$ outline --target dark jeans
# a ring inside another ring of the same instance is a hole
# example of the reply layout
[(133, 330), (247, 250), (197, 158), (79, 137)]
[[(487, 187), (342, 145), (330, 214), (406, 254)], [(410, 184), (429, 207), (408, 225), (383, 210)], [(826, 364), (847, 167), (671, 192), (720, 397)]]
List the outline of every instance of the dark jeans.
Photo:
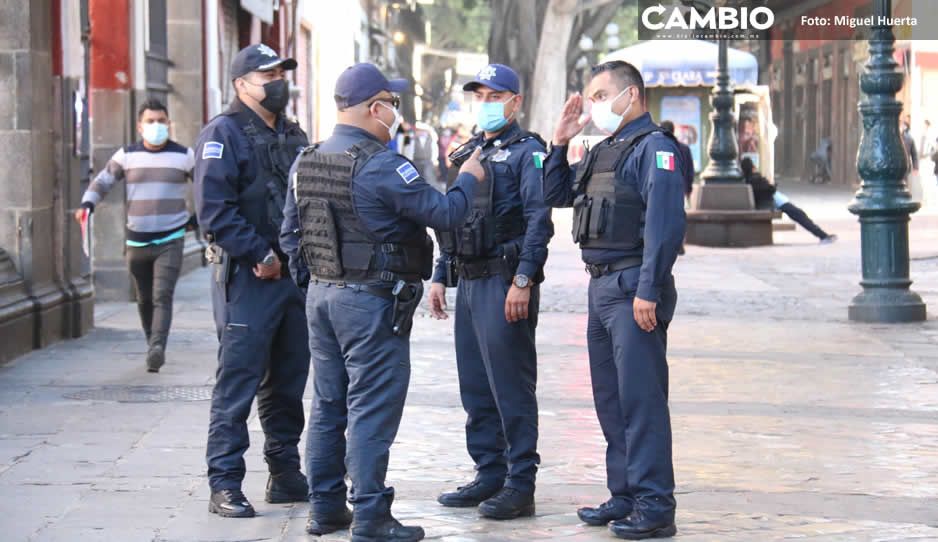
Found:
[(824, 239), (828, 237), (828, 234), (809, 218), (805, 212), (800, 208), (790, 203), (786, 203), (777, 208), (783, 213), (814, 235), (820, 239)]
[(174, 290), (181, 270), (184, 240), (180, 238), (164, 244), (139, 247), (127, 246), (126, 259), (135, 286), (139, 316), (149, 345), (161, 344), (165, 346), (171, 323)]

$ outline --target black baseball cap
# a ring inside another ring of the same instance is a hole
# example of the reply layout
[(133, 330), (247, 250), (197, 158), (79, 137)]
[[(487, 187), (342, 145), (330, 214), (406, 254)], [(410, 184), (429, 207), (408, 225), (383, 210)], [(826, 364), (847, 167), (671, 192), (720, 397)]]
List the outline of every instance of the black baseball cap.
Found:
[(291, 58), (280, 58), (278, 54), (270, 47), (264, 44), (254, 44), (246, 47), (239, 51), (231, 63), (231, 79), (233, 80), (243, 76), (253, 71), (267, 71), (275, 68), (279, 66), (286, 70), (292, 70), (297, 67), (297, 63), (295, 59)]
[(401, 93), (409, 88), (409, 81), (405, 79), (394, 79), (388, 80), (375, 65), (368, 63), (358, 63), (347, 68), (339, 77), (336, 83), (334, 96), (337, 107), (343, 109), (359, 104), (383, 91), (394, 93)]

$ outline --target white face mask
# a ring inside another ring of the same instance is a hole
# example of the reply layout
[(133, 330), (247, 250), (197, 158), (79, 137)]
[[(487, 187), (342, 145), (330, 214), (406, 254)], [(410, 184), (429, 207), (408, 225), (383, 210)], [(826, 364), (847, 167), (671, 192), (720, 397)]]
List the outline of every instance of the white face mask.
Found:
[(612, 111), (612, 107), (617, 100), (631, 87), (627, 87), (612, 99), (600, 102), (594, 102), (591, 107), (591, 113), (592, 121), (597, 128), (607, 133), (612, 134), (619, 128), (624, 118), (628, 113), (633, 103), (630, 103), (622, 114), (617, 114)]
[(389, 137), (392, 139), (396, 136), (398, 129), (402, 122), (402, 116), (396, 108), (389, 106), (383, 102), (379, 101), (377, 103), (389, 109), (393, 112), (395, 117), (390, 126), (386, 124), (379, 118), (377, 118), (378, 122), (387, 128), (389, 133)]

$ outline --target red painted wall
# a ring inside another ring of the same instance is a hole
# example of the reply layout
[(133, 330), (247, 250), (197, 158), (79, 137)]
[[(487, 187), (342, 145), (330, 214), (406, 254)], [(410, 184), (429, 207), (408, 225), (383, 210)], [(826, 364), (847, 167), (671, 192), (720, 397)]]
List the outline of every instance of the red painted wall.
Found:
[(131, 88), (130, 25), (131, 21), (129, 0), (89, 0), (90, 38), (90, 88), (118, 90)]

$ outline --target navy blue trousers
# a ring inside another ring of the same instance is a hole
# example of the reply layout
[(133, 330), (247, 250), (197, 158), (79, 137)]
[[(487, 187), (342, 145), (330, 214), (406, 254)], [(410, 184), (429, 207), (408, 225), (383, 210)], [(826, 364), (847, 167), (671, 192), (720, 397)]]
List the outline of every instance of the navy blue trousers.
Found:
[(653, 332), (644, 332), (634, 320), (633, 307), (640, 267), (635, 267), (590, 280), (587, 338), (595, 408), (607, 445), (606, 455), (607, 485), (612, 496), (626, 499), (653, 517), (673, 518), (675, 506), (672, 455), (672, 438), (668, 402), (667, 327), (673, 316), (677, 296), (672, 277), (663, 289), (656, 310), (658, 325)]
[(388, 517), (394, 494), (393, 488), (385, 486), (390, 449), (399, 428), (410, 377), (410, 353), (409, 336), (396, 336), (392, 333), (391, 318), (393, 301), (349, 286), (343, 288), (312, 281), (307, 296), (307, 312), (314, 377), (314, 388), (308, 428), (306, 453), (312, 515), (325, 515), (344, 506), (347, 488), (344, 476), (349, 475), (352, 485), (349, 497), (357, 521)]
[(218, 365), (212, 398), (207, 450), (209, 484), (213, 491), (240, 488), (245, 472), (244, 453), (249, 446), (247, 419), (256, 395), (259, 420), (265, 434), (264, 456), (272, 473), (300, 469), (298, 442), (304, 426), (303, 395), (309, 369), (309, 353), (302, 293), (290, 278), (271, 281), (258, 279), (248, 267), (238, 266), (225, 289), (212, 280), (213, 311), (219, 340)]
[(537, 452), (538, 416), (536, 392), (537, 366), (535, 338), (539, 301), (539, 287), (532, 286), (528, 319), (509, 324), (505, 318), (504, 309), (509, 283), (499, 276), (469, 280), (461, 278), (458, 285), (455, 316), (455, 342), (461, 401), (467, 414), (466, 429), (467, 450), (476, 464), (477, 479), (505, 481), (506, 486), (525, 491), (534, 491), (537, 466), (541, 460)]

